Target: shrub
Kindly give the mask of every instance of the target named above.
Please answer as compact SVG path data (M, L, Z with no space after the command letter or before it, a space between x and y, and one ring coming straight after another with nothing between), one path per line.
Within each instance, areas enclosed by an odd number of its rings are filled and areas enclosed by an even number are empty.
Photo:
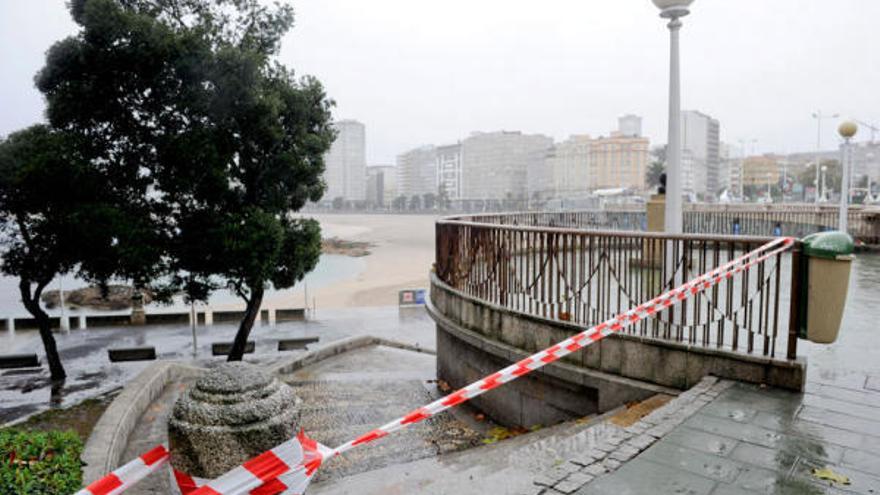
M0 492L4 495L53 495L74 493L82 487L82 477L80 456L83 448L82 442L77 434L71 431L65 432L54 431L46 432L10 430L0 430Z

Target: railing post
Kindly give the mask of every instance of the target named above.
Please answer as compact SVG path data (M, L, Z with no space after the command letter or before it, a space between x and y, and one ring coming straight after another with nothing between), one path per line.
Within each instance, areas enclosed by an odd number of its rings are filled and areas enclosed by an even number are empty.
M798 329L800 305L803 302L800 300L801 280L801 254L799 245L794 247L791 252L791 278L789 324L787 355L787 359L792 360L797 359L797 350L799 327Z

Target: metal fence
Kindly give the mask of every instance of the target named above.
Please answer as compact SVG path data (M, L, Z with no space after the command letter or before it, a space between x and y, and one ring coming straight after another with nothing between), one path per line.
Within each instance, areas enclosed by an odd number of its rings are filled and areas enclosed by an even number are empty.
M569 213L532 213L464 216L439 220L436 225L436 275L442 282L470 296L516 312L586 326L596 324L637 305L767 242L767 237L678 235L618 230L589 230L598 227L618 229L622 225L637 226L642 220L633 212L625 214ZM797 276L800 245L789 254L776 256L694 298L627 329L628 333L698 346L716 348L771 357L796 358L796 339L788 336L795 328L789 324L791 308L797 304L797 291L791 287Z
M838 222L838 210L837 206L797 205L737 205L691 204L686 206L684 214L684 231L689 232L753 235L771 235L778 230L783 235L802 237L817 232L836 229ZM851 207L848 212L848 231L856 240L869 244L880 244L880 208Z

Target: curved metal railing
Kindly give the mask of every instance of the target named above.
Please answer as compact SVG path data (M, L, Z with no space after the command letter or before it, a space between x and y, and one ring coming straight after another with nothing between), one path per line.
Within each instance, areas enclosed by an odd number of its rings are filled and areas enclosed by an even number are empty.
M638 212L562 212L471 215L445 218L436 223L436 276L445 284L469 296L523 314L588 326L634 307L695 276L700 275L768 242L768 237L726 236L693 234L673 235L641 231L638 227ZM795 243L792 255L777 255L764 261L739 278L726 281L677 308L670 309L629 329L631 334L710 348L717 348L770 357L796 358L796 338L790 338L791 284L799 265L799 243Z

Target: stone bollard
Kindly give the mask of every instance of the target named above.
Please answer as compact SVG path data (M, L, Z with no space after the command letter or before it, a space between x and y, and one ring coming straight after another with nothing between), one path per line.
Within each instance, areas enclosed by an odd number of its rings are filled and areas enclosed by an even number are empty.
M213 479L252 458L294 436L299 422L299 400L290 387L251 364L240 362L222 363L203 376L177 400L168 424L172 468L197 478Z

